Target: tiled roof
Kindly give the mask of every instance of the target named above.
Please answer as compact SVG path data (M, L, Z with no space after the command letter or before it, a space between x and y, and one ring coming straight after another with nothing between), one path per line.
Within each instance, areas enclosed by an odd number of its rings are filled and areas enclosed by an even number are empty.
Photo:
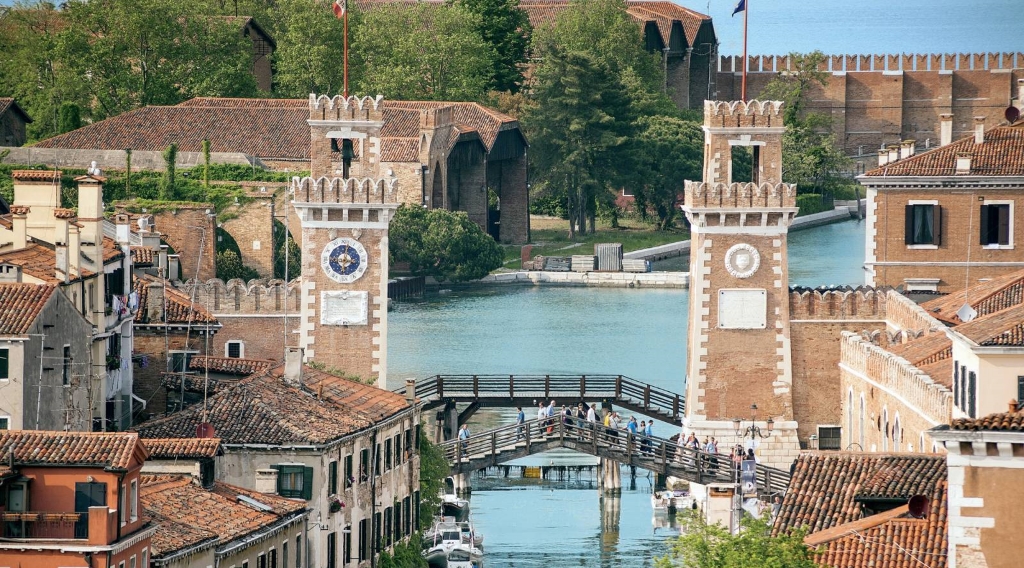
M921 337L913 339L905 343L892 345L887 349L892 353L901 357L916 366L926 365L937 362L952 356L952 342L944 332L928 333Z
M79 149L120 150L131 148L138 150L159 151L176 142L180 152L201 152L203 139L210 139L212 152L238 152L267 159L304 161L309 160L310 149L308 100L301 106L279 104L219 106L149 106L127 112L39 142L37 147Z
M213 458L220 454L221 439L213 438L152 438L141 440L150 453L150 459L164 460L169 459L188 459Z
M103 263L108 264L112 261L125 257L123 251L116 241L108 237L104 237L102 242L103 252Z
M307 444L325 444L368 427L409 407L403 396L385 390L336 377L307 367L303 369L303 387L288 385L281 377L284 365L280 365L266 372L220 387L218 392L209 398L206 418L224 444L254 443L276 445ZM142 424L137 429L143 436L156 438L193 437L197 426L204 419L202 405L194 405L174 414ZM317 399L318 391L323 399Z
M1024 270L1013 272L972 286L963 292L954 292L922 303L921 307L934 317L944 322L954 325L960 324L961 320L956 316L956 312L967 302L977 313L977 318L1011 307L1024 304Z
M909 517L907 505L901 507L813 534L804 539L808 546L823 548L822 554L814 556L817 564L831 568L944 568L947 564L947 512L946 481L942 480L925 496L929 498L928 514L923 518Z
M17 103L14 98L4 97L0 97L0 117L8 111L12 109L22 115L24 122L29 123L34 122L31 118Z
M982 346L1001 346L1024 347L1024 303L960 325L955 328L956 332Z
M920 365L916 365L918 369L925 373L935 382L942 385L951 390L953 387L954 361L951 356L931 363Z
M385 99L382 103L383 109L405 109L410 110L433 109L451 107L452 111L452 120L462 132L477 131L486 148L490 151L500 131L518 129L519 125L518 121L514 118L474 102L403 101L393 101ZM416 133L412 136L419 136L418 127Z
M190 360L189 369L201 372L209 366L209 372L247 376L252 374L265 372L273 365L274 361L258 359L249 359L225 357L201 356L195 356Z
M863 177L924 176L957 176L956 163L958 154L971 154L969 175L984 176L1024 176L1024 129L1019 126L1001 126L990 129L984 135L984 141L980 144L976 144L974 134L941 147L906 158L866 172Z
M161 527L153 537L153 558L157 559L215 537L217 545L225 545L271 527L281 521L305 511L306 502L290 500L273 495L258 493L216 481L211 489L205 489L195 483L187 476L153 476L143 475L140 498L143 508ZM245 503L240 496L255 500L271 510L263 510ZM165 523L171 528L163 535Z
M125 470L130 464L134 451L141 450L143 459L146 455L144 447L140 448L138 442L139 434L119 432L96 433L88 432L61 432L22 430L12 430L0 432L0 455L6 463L9 455L13 452L13 462L17 465L93 466L114 470Z
M217 319L199 303L193 303L188 295L178 290L170 282L165 282L164 295L167 310L166 323L173 324L181 324L196 323L218 325ZM133 288L139 297L139 309L135 316L135 323L146 325L161 325L166 322L148 322L147 304L149 297L149 284L160 283L161 279L148 275L139 275L134 278Z
M977 419L967 418L960 418L953 420L950 426L950 430L969 431L1013 431L1017 432L1024 431L1024 411L1011 412L991 414Z
M55 291L56 286L19 283L0 284L0 335L19 335L27 333Z
M831 452L802 453L796 463L792 480L773 530L776 533L805 525L813 533L860 519L862 514L858 499L907 500L914 495L931 495L939 482L946 478L945 456L921 454L898 454Z
M61 170L13 170L10 175L13 179L19 181L31 181L54 182L60 182Z
M29 242L25 248L0 253L0 263L12 264L20 267L23 273L48 284L60 284L64 281L56 276L56 255L54 250L35 242ZM90 270L82 269L82 275L86 277L94 275Z
M130 250L133 266L140 268L153 266L154 260L154 251L151 247L145 246L131 246Z
M204 376L199 376L192 374L187 374L183 376L178 373L165 373L161 379L161 384L164 388L176 391L180 391L182 384L182 378L184 378L185 385L184 386L186 391L192 393L206 393L211 396L219 390L220 381L211 377L208 382Z

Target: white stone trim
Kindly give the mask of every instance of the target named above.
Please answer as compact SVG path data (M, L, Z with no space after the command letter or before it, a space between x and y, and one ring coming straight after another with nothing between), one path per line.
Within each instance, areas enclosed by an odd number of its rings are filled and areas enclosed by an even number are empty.
M1010 250L1014 249L1014 237L1015 221L1014 217L1015 211L1015 201L1011 199L1009 200L1004 199L992 200L986 199L982 201L982 205L1009 205L1009 211L1008 244L1004 245L998 244L993 244L981 245L984 250Z

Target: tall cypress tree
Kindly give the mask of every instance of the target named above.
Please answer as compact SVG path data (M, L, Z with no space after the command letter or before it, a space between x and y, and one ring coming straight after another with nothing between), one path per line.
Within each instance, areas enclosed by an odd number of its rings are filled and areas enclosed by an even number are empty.
M484 41L492 46L496 55L493 64L493 74L489 86L490 90L517 92L524 81L521 66L527 62L527 54L532 28L526 12L519 7L519 0L457 0L460 4L470 11L480 16L478 30Z

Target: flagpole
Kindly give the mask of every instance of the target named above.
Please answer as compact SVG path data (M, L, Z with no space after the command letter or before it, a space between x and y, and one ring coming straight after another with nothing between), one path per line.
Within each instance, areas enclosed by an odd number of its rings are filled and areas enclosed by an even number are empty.
M345 4L343 12L343 25L344 29L343 50L343 96L347 99L349 93L348 84L349 86L348 77L348 19L347 0L344 0Z
M742 99L745 103L747 99L747 71L748 63L747 40L747 24L750 0L745 0L743 14L743 55L742 70L741 93L741 101Z

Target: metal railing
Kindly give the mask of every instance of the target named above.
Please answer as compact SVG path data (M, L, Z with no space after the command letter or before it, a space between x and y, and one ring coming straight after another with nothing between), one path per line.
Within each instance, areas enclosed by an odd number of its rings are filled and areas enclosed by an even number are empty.
M0 525L3 529L2 538L15 539L88 539L88 513L17 512L0 512Z
M508 425L472 435L464 440L450 440L440 445L454 473L462 473L497 465L507 461L557 448L566 448L698 483L736 483L739 479L739 468L729 455L709 453L662 438L633 434L626 430L615 430L599 424L561 417L547 419L535 419L519 424ZM790 473L757 463L756 472L758 490L764 494L783 493L789 485Z
M684 396L622 375L437 375L415 381L415 395L429 407L448 400L488 402L492 405L513 406L530 405L536 400L562 399L570 402L581 401L610 401L632 411L678 424L685 410ZM396 391L404 394L404 388Z

